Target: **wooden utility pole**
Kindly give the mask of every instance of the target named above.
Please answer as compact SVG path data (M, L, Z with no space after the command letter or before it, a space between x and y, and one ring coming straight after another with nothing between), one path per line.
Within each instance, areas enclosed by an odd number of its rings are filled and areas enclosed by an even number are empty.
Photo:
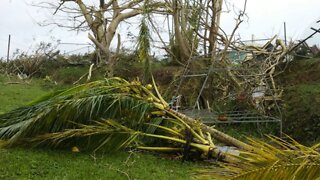
M287 47L287 33L286 26L286 22L284 22L284 36L285 44Z
M8 42L7 57L7 64L9 61L10 47L11 41L11 36L9 33Z

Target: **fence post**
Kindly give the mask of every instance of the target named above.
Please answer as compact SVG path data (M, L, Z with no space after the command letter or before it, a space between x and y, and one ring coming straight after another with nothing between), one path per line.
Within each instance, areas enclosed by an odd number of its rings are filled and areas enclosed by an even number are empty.
M286 22L284 22L284 36L285 44L287 47L287 35Z
M7 57L7 64L9 61L10 47L11 41L11 36L9 33L8 42Z

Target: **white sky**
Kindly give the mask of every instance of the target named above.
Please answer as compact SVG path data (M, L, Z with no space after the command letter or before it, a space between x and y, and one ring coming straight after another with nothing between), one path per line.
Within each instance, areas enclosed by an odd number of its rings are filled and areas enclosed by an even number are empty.
M253 33L255 38L269 38L276 34L283 38L283 22L287 23L287 33L288 39L292 38L296 40L302 39L311 33L309 29L312 26L316 28L320 28L320 23L315 24L315 21L320 20L320 0L248 0L247 9L247 13L249 17L248 21L244 22L237 33L244 39L250 39ZM16 48L27 51L41 41L52 42L52 39L56 40L59 39L63 42L86 43L90 42L87 38L87 33L83 32L78 34L67 30L55 27L40 27L37 23L51 16L50 12L28 5L36 0L0 0L0 57L6 57L8 35L11 34L11 57L13 52ZM235 23L233 13L223 14L222 21L222 26L227 32L230 32ZM61 52L71 52L76 53L88 51L88 48L84 46L60 45ZM127 34L128 27L121 25L121 32L125 33L122 39L124 46L129 40ZM239 8L241 8L244 0L229 0L230 3L234 3ZM320 45L320 33L309 43ZM233 9L230 5L229 8L232 12ZM130 28L130 32L136 31ZM83 48L80 50L76 49Z

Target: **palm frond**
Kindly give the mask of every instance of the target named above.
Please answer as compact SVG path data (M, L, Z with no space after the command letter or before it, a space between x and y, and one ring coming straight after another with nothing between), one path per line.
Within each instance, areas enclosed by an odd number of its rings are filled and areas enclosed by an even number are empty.
M268 167L264 167L256 169L243 173L241 173L231 178L232 179L236 180L237 179L245 179L249 180L264 179L285 179L289 180L300 179L315 179L320 178L320 164L308 163L301 162L300 164L286 164L276 165Z
M40 101L35 102L31 105L14 110L6 114L0 115L0 139L7 139L10 144L15 144L19 139L23 139L27 137L33 137L40 134L59 132L65 129L71 129L75 127L75 123L88 125L92 124L93 120L103 118L116 120L129 127L137 129L142 128L141 122L145 120L153 106L152 102L146 101L148 94L141 84L137 83L131 83L119 78L114 78L98 81L82 85L57 93L49 98L44 98Z
M240 151L240 156L234 157L239 160L238 163L231 164L229 163L220 163L220 168L199 172L200 177L213 177L221 179L225 178L228 179L315 179L320 178L320 153L316 149L317 145L310 147L305 146L300 144L291 138L287 136L287 140L282 139L274 136L267 136L271 141L271 143L267 143L260 140L249 138L250 143L255 149L255 151L251 152Z
M133 144L138 143L137 138L140 133L127 127L120 124L112 120L106 120L104 119L99 121L94 121L94 124L90 125L77 124L78 126L77 128L67 129L61 132L49 133L37 136L33 138L25 139L26 142L34 144L37 146L44 144L46 145L49 144L53 146L59 146L62 144L64 148L66 146L65 142L74 142L74 144L70 144L70 146L76 146L86 150L92 150L96 151L102 149L105 151L116 151L128 147Z

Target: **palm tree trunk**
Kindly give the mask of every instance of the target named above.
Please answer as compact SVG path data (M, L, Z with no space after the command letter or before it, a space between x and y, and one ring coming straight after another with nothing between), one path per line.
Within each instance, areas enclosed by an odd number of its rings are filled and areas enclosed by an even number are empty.
M206 125L202 123L200 123L200 127L203 132L207 132L211 134L214 138L223 143L234 146L242 150L251 151L249 152L254 151L254 147L241 141L226 134L213 128ZM166 110L170 113L175 115L182 119L188 124L193 124L197 121L196 120L185 115L179 112L175 111L171 109Z

